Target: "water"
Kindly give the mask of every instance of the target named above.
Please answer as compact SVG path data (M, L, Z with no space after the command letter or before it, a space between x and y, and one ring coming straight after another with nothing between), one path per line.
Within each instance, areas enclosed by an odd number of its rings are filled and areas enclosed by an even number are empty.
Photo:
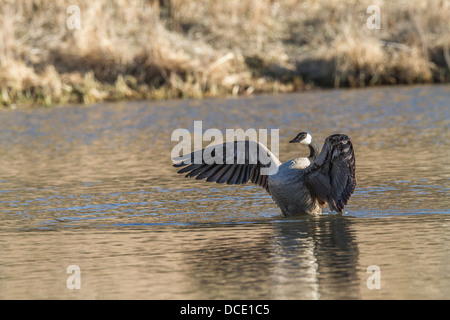
M450 299L450 200L449 195L450 157L450 90L448 86L383 87L360 90L335 90L250 98L104 104L85 107L0 111L0 298L25 299L389 299ZM342 132L351 136L355 148L358 185L342 217L327 211L320 217L282 217L279 210L265 191L253 185L237 186L219 185L188 179L176 174L170 159L171 148L177 143L170 140L172 130L179 128L193 129L194 120L203 120L203 128L280 129L280 157L282 161L309 153L305 147L288 143L299 131L310 130L320 145L330 133ZM71 265L79 266L80 289L68 289L67 281L75 283L66 269ZM377 266L379 272L367 273L368 266ZM368 289L378 283L380 288Z

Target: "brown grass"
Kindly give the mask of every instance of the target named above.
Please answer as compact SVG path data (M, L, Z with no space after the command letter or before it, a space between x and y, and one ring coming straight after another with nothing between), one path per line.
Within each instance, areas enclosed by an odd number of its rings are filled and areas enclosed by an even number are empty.
M88 1L0 0L0 104L7 106L82 103L124 99L164 99L168 98L216 96L302 90L311 86L354 87L383 84L448 82L450 78L450 0L375 1L337 0L296 1L292 0L232 0L228 1L182 0ZM381 30L371 30L366 27L367 7L371 4L379 5L381 12ZM78 4L81 14L81 28L72 30L66 27L66 21L70 15L66 11L70 4Z

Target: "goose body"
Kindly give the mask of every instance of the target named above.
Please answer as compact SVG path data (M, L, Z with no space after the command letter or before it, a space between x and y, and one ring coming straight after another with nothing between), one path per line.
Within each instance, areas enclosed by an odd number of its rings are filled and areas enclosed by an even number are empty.
M218 149L211 150L206 148L192 153L186 156L183 161L174 165L176 167L184 167L177 172L186 173L186 177L194 177L211 182L237 184L252 182L262 187L269 193L284 215L288 216L304 214L320 215L323 207L327 204L331 210L336 211L341 214L356 186L355 167L355 158L352 144L349 137L344 134L334 134L327 138L320 153L317 146L309 133L301 132L289 143L299 143L309 147L311 154L307 157L299 157L282 163L263 145L258 142L249 140L245 140L245 154L237 151L237 142L225 143ZM217 157L220 153L221 163L211 163L211 156ZM201 151L202 163L194 163L194 158Z
M280 208L282 212L285 216L298 215L296 214L307 213L313 215L317 215L321 213L321 209L316 200L311 194L305 183L305 170L310 164L309 158L296 158L283 163L278 169L278 172L268 178L268 185L272 198Z

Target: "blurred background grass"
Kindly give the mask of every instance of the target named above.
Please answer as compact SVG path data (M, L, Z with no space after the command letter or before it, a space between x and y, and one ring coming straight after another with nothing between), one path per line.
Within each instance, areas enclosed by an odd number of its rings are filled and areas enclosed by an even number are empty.
M240 0L218 1L196 0L117 0L113 1L101 0L88 1L0 0L0 104L4 106L43 105L82 103L129 99L157 99L216 96L299 91L314 87L358 87L387 84L439 83L450 82L450 0L369 1L347 0L316 0L310 1L278 0ZM365 11L371 3L380 6L381 29L369 29L365 24L371 14ZM75 3L80 9L80 29L69 29L66 23L71 15L66 9Z

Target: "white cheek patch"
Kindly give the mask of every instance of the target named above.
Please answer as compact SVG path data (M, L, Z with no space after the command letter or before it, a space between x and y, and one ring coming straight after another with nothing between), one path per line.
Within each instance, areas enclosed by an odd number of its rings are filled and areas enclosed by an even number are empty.
M305 145L309 145L311 143L312 139L311 135L308 133L306 136L300 143Z

